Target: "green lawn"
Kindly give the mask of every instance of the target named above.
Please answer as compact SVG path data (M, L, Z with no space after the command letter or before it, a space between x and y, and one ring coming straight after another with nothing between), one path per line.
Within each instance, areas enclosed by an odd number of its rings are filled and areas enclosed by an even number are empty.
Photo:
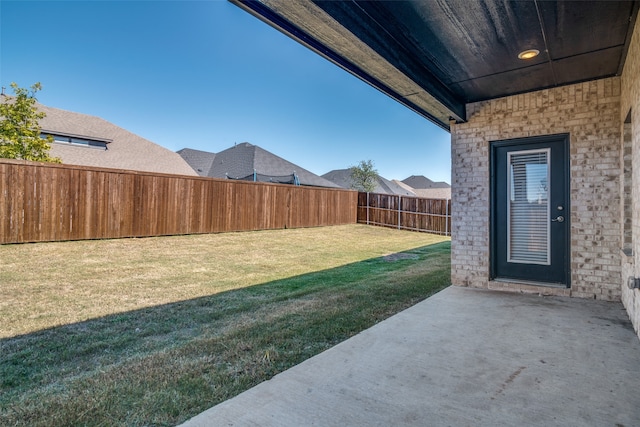
M450 267L450 243L445 237L360 225L190 236L0 246L0 425L58 426L69 425L175 425L322 351L449 285Z

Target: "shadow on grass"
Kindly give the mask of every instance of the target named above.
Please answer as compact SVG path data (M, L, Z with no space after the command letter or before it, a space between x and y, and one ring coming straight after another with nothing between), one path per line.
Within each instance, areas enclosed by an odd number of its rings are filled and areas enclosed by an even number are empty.
M448 286L450 279L450 242L443 242L388 256L209 296L109 316L0 340L0 425L175 425L344 340Z

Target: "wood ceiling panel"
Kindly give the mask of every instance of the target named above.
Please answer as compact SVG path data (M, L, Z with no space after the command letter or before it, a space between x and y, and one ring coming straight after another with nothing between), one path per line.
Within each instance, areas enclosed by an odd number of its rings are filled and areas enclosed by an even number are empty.
M554 60L624 45L626 41L629 19L632 15L634 5L632 1L625 2L607 1L589 1L587 6L584 1L574 1L552 2L543 1L538 3L540 10L550 54Z
M548 63L543 63L529 67L477 78L454 84L459 90L467 95L467 102L473 102L526 92L542 88L546 88L554 86L554 78L553 73Z
M590 80L610 76L616 75L618 68L618 64L622 55L623 46L619 46L608 49L604 49L597 52L574 56L552 62L558 85L566 84L574 82Z
M299 0L295 2L270 0L231 0L300 41L364 80L446 128L448 124L443 107L453 116L464 120L465 103L617 75L621 70L640 5L640 1L462 0L345 1ZM346 39L364 44L373 53L365 58L351 58L352 50L341 49L341 42L317 36L334 31L336 26L341 27ZM540 50L540 55L533 60L523 61L517 58L519 52L532 48ZM417 91L398 90L398 82L404 79L416 85ZM393 69L381 80L379 71L381 61ZM410 99L419 99L421 104L412 106ZM311 25L312 32L301 30Z

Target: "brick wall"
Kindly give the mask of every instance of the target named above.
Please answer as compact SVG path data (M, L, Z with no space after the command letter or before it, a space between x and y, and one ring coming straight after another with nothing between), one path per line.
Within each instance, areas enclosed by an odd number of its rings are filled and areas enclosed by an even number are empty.
M620 154L621 128L620 119L621 79L616 77L470 104L466 107L468 122L452 125L452 283L456 285L612 300L619 300L621 296L621 261L622 235L620 217ZM571 289L566 289L491 281L489 277L489 141L562 133L570 133L571 273Z
M632 157L631 166L631 186L630 208L631 215L626 219L630 220L631 240L626 246L631 250L626 253L621 253L623 268L621 282L622 300L628 312L636 331L640 337L640 290L632 290L627 287L627 281L630 276L640 277L640 28L637 23L630 45L621 80L621 108L619 121L624 132L625 123L627 117L631 120L626 124L630 145L628 156ZM624 147L624 137L620 145ZM622 190L624 195L625 188L623 184Z

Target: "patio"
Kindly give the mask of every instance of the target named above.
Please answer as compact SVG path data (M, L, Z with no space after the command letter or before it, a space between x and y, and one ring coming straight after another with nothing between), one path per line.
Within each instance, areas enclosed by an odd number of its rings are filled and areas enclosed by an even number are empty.
M189 420L183 426L318 426L529 425L592 425L627 426L640 425L640 408L637 387L640 382L640 343L621 303L572 298L498 292L452 286L430 298L309 360Z

